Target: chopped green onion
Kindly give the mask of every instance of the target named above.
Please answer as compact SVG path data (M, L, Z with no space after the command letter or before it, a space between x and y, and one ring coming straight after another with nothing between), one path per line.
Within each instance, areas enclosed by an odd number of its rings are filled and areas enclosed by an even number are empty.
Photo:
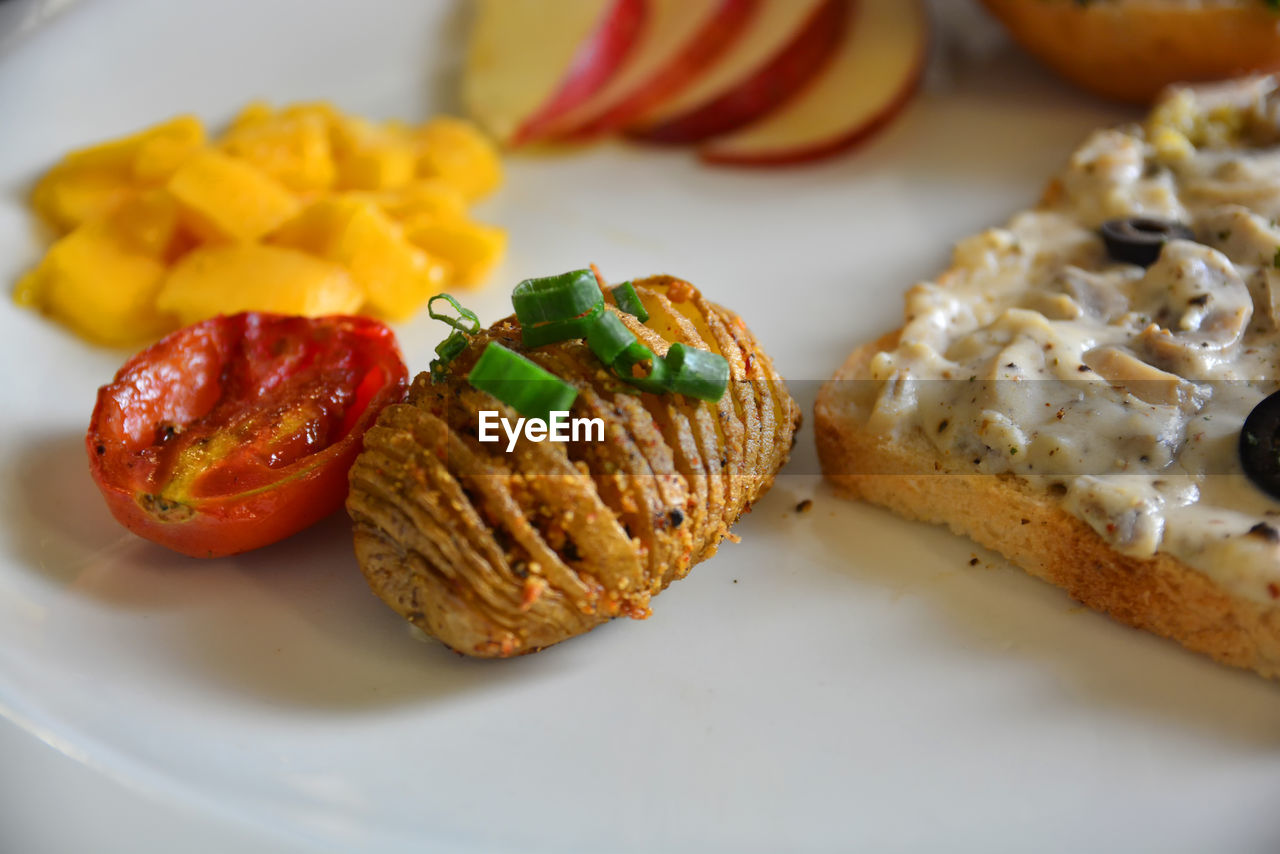
M577 396L577 389L523 356L512 351L495 342L490 342L468 376L468 381L474 388L487 393L513 408L524 417L548 420L552 411L568 411Z
M448 324L454 331L434 348L438 358L431 360L429 367L433 383L443 380L448 366L468 345L470 335L476 334L481 327L477 314L465 308L452 296L443 292L428 299L428 312L430 317ZM438 300L443 300L449 303L458 314L457 318L435 312L432 306Z
M431 361L430 370L433 382L437 382L443 379L447 367L466 347L469 343L469 337L460 330L455 330L434 348L438 358Z
M527 350L566 340L585 338L590 328L604 310L602 302L583 315L561 320L548 321L534 325L522 325L522 344Z
M633 286L632 282L628 281L611 288L611 293L618 308L625 313L633 315L642 323L647 322L649 315Z
M638 338L625 325L617 315L612 312L604 311L587 330L586 341L589 347L599 360L606 365L611 365Z
M518 320L526 327L548 322L569 320L586 314L598 306L603 306L603 296L594 274L590 269L584 269L549 277L527 279L518 284L512 294L512 301Z
M678 342L671 345L665 358L668 373L667 377L669 390L695 398L715 402L722 397L727 387L729 376L729 365L723 356L709 351L687 346Z
M468 336L460 331L456 330L434 348L437 355L446 361L450 361L462 352L468 344L469 340Z
M442 293L431 297L427 304L429 316L433 319L444 322L456 330L473 335L479 331L480 323L477 314L463 307L451 294ZM448 301L459 314L459 318L454 318L447 315L436 313L431 306L438 300Z
M610 364L615 376L644 391L660 394L668 390L667 381L667 368L664 360L654 354L650 348L638 340L634 340ZM637 366L642 366L648 362L648 374L637 375L633 369Z

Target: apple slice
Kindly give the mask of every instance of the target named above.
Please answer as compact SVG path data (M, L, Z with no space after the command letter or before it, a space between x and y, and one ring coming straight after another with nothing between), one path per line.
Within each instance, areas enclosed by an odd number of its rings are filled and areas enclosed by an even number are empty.
M567 141L581 141L616 131L677 93L717 60L729 49L761 5L761 0L650 0L644 35L623 67L591 98L557 122L548 135Z
M501 142L515 146L537 137L545 128L592 97L619 70L642 32L647 10L646 0L479 0L465 72L463 98L470 115Z
M806 161L845 150L879 131L910 99L920 80L927 52L929 20L920 0L859 0L856 13L850 17L841 46L824 73L799 97L740 132L710 142L700 149L702 159L711 163L763 165Z
M741 128L784 103L819 73L839 45L853 0L764 0L763 6L724 56L676 97L665 102L637 121L628 134L634 138L655 143L676 144L694 143Z

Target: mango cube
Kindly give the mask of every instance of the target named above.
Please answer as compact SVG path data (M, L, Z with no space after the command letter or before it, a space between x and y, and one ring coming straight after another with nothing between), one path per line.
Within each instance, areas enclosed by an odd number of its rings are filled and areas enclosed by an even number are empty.
M464 285L478 284L499 263L505 253L506 233L500 228L464 220L446 221L428 218L411 221L405 225L405 234L411 242L449 265L457 282Z
M322 198L306 206L267 237L268 242L297 249L325 258L348 227L355 214L366 202L356 194L338 194Z
M31 204L40 215L64 233L82 224L109 214L134 194L135 188L125 173L88 169L82 170L57 168L45 175L32 191Z
M442 180L429 178L416 180L398 189L371 193L367 194L383 211L395 219L402 221L427 218L450 221L462 219L466 213L466 199L456 187Z
M337 185L340 189L377 191L395 189L405 186L413 180L417 166L417 156L412 146L403 141L390 140L356 149L342 156L338 163Z
M354 313L365 299L344 267L291 248L259 244L240 243L198 247L183 257L163 280L156 302L160 311L175 313L185 325L213 316L251 310L310 316Z
M324 191L334 183L336 169L332 156L327 122L318 115L306 114L294 117L276 116L247 119L226 134L221 144L223 151L248 163L294 192Z
M110 345L126 345L153 338L174 327L172 321L156 310L154 303L165 274L163 262L127 246L105 223L95 222L80 227L54 244L37 269L24 280L24 289L34 290L35 303L92 341Z
M300 203L281 184L252 166L220 152L208 150L192 158L177 171L166 186L181 207L187 225L204 240L250 241L270 232L296 213Z
M147 153L160 143L162 148L181 146L193 151L204 145L205 131L199 119L193 116L183 115L128 136L70 152L59 165L71 168L87 168L132 171L139 156Z
M146 185L158 184L166 180L188 160L202 150L207 142L203 124L193 117L181 117L170 122L152 129L140 142L132 163L132 169L135 180Z
M13 299L16 305L25 308L39 308L42 300L41 290L43 285L42 265L37 265L19 277L13 292Z
M181 238L178 205L171 195L162 189L142 191L125 201L108 217L103 220L103 227L118 237L122 243L132 250L160 260L171 260L177 252Z
M335 151L341 150L338 137L342 130L342 126L349 122L358 120L347 116L328 101L310 101L291 104L281 109L280 116L286 118L300 118L313 117L322 120L329 128L332 135Z
M64 231L111 212L138 188L163 181L183 162L205 145L205 131L199 120L190 116L182 116L127 137L72 152L42 177L32 191L31 202L38 213Z
M471 122L449 117L439 117L428 122L414 135L418 146L418 176L423 177L437 177L455 186L468 200L475 200L489 194L499 186L502 180L501 162L496 147Z
M325 199L315 203L271 237L273 242L307 251L342 265L365 294L367 308L393 320L406 318L443 287L447 273L446 266L406 240L402 229L370 200L348 195Z
M276 113L269 103L262 100L256 100L248 103L232 120L227 131L230 133L262 123L273 117Z
M20 278L12 296L18 304L46 311L93 341L126 345L153 338L178 324L245 309L309 315L363 311L393 319L407 318L448 283L477 283L501 260L507 239L503 230L469 221L469 203L490 192L503 180L497 149L473 124L441 117L419 126L347 115L327 102L298 103L277 109L260 100L246 105L219 139L209 140L199 119L184 115L124 137L72 152L40 178L31 195L32 208L64 233L39 264Z

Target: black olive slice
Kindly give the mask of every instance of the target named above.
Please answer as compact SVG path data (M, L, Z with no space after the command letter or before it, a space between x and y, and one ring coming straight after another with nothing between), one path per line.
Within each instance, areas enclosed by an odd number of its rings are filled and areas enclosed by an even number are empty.
M1280 390L1268 396L1254 408L1244 422L1239 439L1239 454L1244 473L1258 488L1275 498L1280 499Z
M1148 217L1127 217L1107 221L1101 227L1100 232L1110 257L1117 261L1148 267L1156 261L1165 242L1176 239L1194 240L1194 233L1184 224Z

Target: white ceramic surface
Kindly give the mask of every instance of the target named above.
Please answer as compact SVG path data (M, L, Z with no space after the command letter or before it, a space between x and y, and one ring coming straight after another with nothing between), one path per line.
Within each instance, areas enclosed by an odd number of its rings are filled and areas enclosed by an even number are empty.
M1280 846L1280 695L1275 687L1073 606L1066 597L946 532L835 499L819 483L807 431L788 472L737 529L742 538L659 598L649 622L620 621L529 659L473 662L419 641L367 591L350 555L346 520L337 517L289 541L234 560L191 562L134 538L112 522L87 475L81 439L95 391L127 354L96 349L6 301L0 305L0 359L5 395L0 442L0 715L19 725L0 728L0 852L81 851L179 851L184 833L210 850L547 851L1009 850L1277 850ZM615 278L669 270L686 276L748 319L808 409L816 387L855 343L897 324L904 287L941 268L952 240L1028 204L1046 176L1090 127L1130 115L1073 93L979 31L961 42L945 39L926 93L891 130L857 154L813 167L764 173L704 169L685 153L605 146L568 156L510 158L508 186L480 213L511 230L511 254L488 290L468 298L486 321L504 313L511 282L595 261ZM358 113L419 118L448 105L462 29L454 3L383 0L95 0L77 5L0 57L0 281L7 283L38 257L42 240L22 202L26 186L61 151L187 110L219 123L249 98L329 98ZM406 356L421 369L441 332L424 319L399 327ZM947 18L972 12L944 0Z

